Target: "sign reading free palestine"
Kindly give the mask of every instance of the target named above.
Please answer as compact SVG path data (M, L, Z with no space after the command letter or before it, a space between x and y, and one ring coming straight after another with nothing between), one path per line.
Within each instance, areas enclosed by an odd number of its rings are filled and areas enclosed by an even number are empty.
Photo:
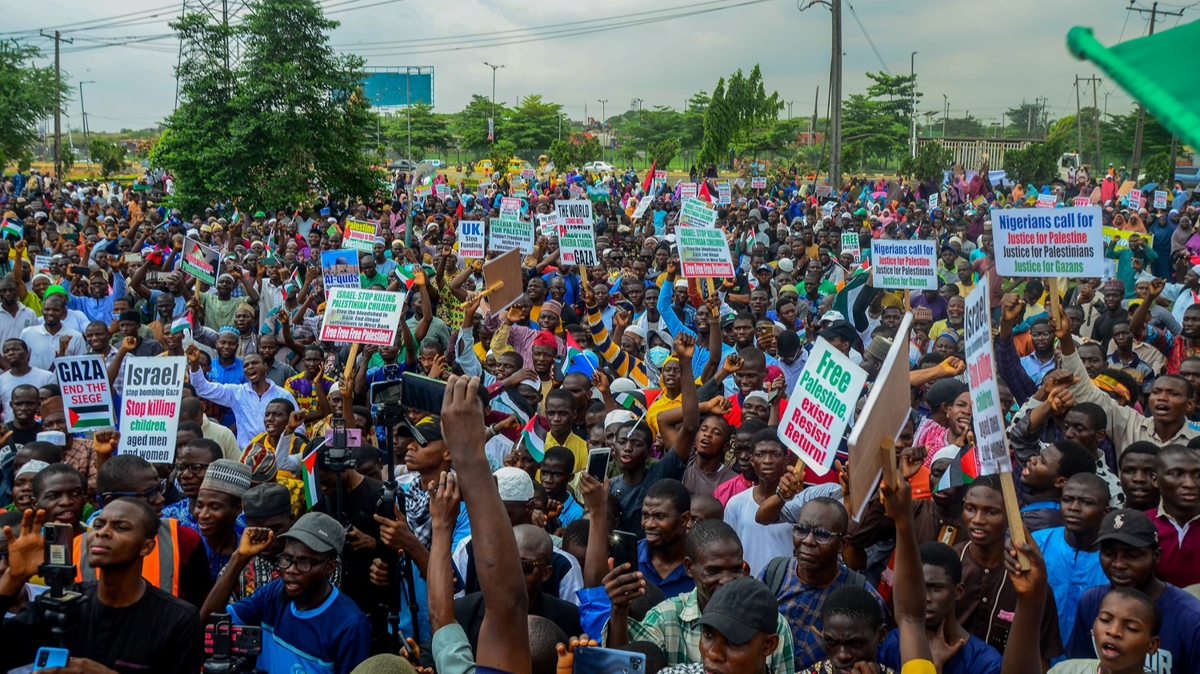
M867 379L867 373L850 360L823 338L818 338L801 374L792 390L778 429L778 437L810 468L818 475L825 475L832 466L839 445L853 414L854 406Z
M335 288L329 292L320 337L320 341L349 342L387 346L395 343L396 334L403 312L406 293L348 288Z

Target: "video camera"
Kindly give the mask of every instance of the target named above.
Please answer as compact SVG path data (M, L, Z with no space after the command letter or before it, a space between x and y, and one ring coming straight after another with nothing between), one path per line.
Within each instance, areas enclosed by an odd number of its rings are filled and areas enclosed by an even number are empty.
M262 636L260 627L233 625L230 615L223 613L213 613L213 622L205 626L204 647L207 658L203 667L203 674L225 674L244 671L252 671L247 669L261 652Z

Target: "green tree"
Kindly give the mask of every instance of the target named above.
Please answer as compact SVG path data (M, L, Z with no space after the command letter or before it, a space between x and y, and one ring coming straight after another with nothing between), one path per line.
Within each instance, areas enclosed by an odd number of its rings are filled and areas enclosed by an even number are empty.
M39 138L36 123L52 114L58 104L66 99L67 88L65 84L55 79L53 67L39 67L33 64L35 60L42 58L40 49L12 40L0 43L0 112L0 168L12 161L18 161L29 156L29 149Z
M1135 109L1123 115L1109 115L1109 122L1101 125L1101 137L1104 152L1109 161L1131 167L1136 131L1137 113ZM1170 147L1171 133L1150 115L1146 114L1143 132L1142 157L1144 162L1147 157L1162 153L1169 153Z
M98 138L91 141L89 145L90 158L99 166L102 176L106 177L120 173L125 167L125 153L124 148L117 144L107 140Z
M648 160L653 163L656 163L665 170L670 164L679 148L679 142L677 138L668 138L651 145L649 148Z
M1039 104L1022 102L1019 106L1007 110L1005 114L1007 122L1004 135L1010 138L1036 138L1047 134L1047 130L1042 118L1042 108Z
M1010 150L1005 153L1004 162L1005 169L1009 177L1022 184L1044 185L1051 182L1058 177L1058 162L1062 153L1062 145L1060 141L1049 141L1045 142L1035 142L1020 150Z
M623 129L638 147L644 148L661 143L670 139L678 141L683 127L683 115L666 106L657 106L648 110L632 111L630 121Z
M909 130L912 119L912 114L914 107L913 100L914 96L918 106L923 96L916 88L916 78L912 75L905 75L893 76L883 72L877 73L867 72L865 76L873 82L868 86L867 95L878 103L883 110L898 121L900 125Z
M73 169L76 157L72 147L69 143L61 146L60 162L62 167L63 174L66 175Z
M680 138L682 147L695 150L700 148L704 137L704 118L711 101L709 94L703 90L692 96L687 102L685 110L681 116Z
M516 148L526 152L548 148L558 138L560 125L562 120L562 105L542 101L541 95L531 95L524 98L518 107L514 108L507 114L501 127L503 137L512 142Z
M452 143L448 120L445 116L434 113L431 105L422 103L414 103L395 116L388 118L386 135L389 146L400 155L407 156L409 144L409 121L411 117L411 144L414 156L408 158L414 161L424 157L424 153L431 149L444 149L450 147Z
M1158 183L1161 189L1167 189L1171 184L1172 175L1169 154L1164 152L1153 155L1147 158L1144 163L1143 170L1146 177L1142 184L1151 183Z
M573 166L580 166L587 163L601 159L602 155L602 148L598 139L594 136L587 136L576 146L575 155L576 162Z
M493 142L488 139L488 121L492 113L492 103L490 98L476 94L461 111L449 115L449 128L452 135L461 140L462 147L472 151L479 152L487 150ZM498 101L495 107L498 125L507 113L505 106Z
M844 161L847 170L860 170L870 158L875 158L882 163L902 150L907 146L907 126L881 103L860 94L852 94L843 105L842 133L844 143L857 145L859 163L856 168L850 163Z
M487 159L491 160L495 176L503 175L507 169L509 162L516 152L515 144L505 138L497 141L490 146L486 155Z
M638 156L638 151L635 146L630 143L627 143L622 145L618 151L618 155L623 165L632 165Z
M943 171L952 167L954 153L939 142L928 142L918 150L917 157L905 156L900 162L900 172L914 180L920 182L935 180L940 183L943 177Z
M701 164L720 164L735 143L745 143L755 131L773 124L784 104L776 91L766 95L760 67L756 64L749 76L745 76L740 69L730 76L727 83L724 77L719 80L705 113L704 122L704 135L698 160Z
M960 137L972 138L977 137L982 137L986 135L986 128L981 120L969 114L964 117L958 118L949 118L945 120L946 136L951 138Z

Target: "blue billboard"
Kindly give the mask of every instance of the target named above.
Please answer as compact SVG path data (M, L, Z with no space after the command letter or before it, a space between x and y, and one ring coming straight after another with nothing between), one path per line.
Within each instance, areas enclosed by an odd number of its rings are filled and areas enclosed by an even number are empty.
M433 104L433 67L382 67L380 68L368 68L363 83L363 92L374 107L391 107L404 106L415 103Z

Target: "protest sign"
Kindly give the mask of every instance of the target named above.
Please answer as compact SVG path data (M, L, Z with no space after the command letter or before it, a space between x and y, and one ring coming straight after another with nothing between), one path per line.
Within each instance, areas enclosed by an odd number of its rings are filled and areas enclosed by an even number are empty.
M698 186L694 183L684 183L680 185L680 198L682 203L690 199L695 199L698 194Z
M832 217L835 202L831 201L828 201L822 204L822 215L825 217Z
M569 194L572 199L577 199L583 196L584 192L583 188L576 183L572 183L569 187Z
M521 263L521 254L518 250L512 249L499 256L484 263L483 270L486 288L490 289L499 284L498 288L491 293L486 299L492 313L498 313L506 309L519 298L525 296L524 279Z
M1082 207L1091 205L1091 201L1089 197L1085 196L1078 196L1073 198L1073 206L1078 207Z
M1138 235L1147 247L1153 247L1153 235L1146 233L1140 233L1107 226L1102 227L1102 235L1103 246L1106 247L1115 240L1117 241L1114 251L1119 251L1128 248L1129 240L1131 236Z
M816 188L816 197L829 197L833 195L832 186L828 185L818 185Z
M435 186L435 193L439 199L445 199L450 196L451 190L450 186L444 183L440 183Z
M459 246L458 254L464 258L484 258L486 253L486 241L485 226L483 221L464 221L459 222L458 240Z
M1053 194L1039 194L1037 198L1036 207L1039 208L1054 208L1057 203L1057 197Z
M54 369L57 376L67 417L67 433L74 433L114 428L114 411L106 368L102 357L98 355L55 358Z
M361 282L359 262L359 254L357 250L340 249L342 250L321 251L321 262L324 288L327 296L331 289L341 287L349 287L356 288L361 287Z
M506 220L515 221L520 219L521 209L521 200L513 197L502 197L500 201L500 211L499 216L501 220Z
M329 292L320 335L320 341L348 342L386 346L396 343L398 324L402 317L406 293L348 288L335 288Z
M653 201L653 197L648 195L642 197L639 201L637 206L631 216L633 220L638 220L644 215Z
M378 228L376 223L372 221L365 221L349 218L346 223L343 239L344 245L348 248L368 253L373 251Z
M169 464L174 462L176 441L179 419L179 409L187 364L186 357L127 357L124 362L122 408L118 454L136 454L150 463Z
M422 199L433 195L433 187L429 184L418 184L413 186L413 194L415 199Z
M34 269L33 273L48 273L51 260L51 256L43 255L36 255L34 258Z
M512 192L513 196L519 198L527 197L528 193L527 183L524 180L514 179L511 184Z
M532 168L523 168L521 172L521 178L528 181L534 179L536 176L536 170Z
M911 410L909 378L910 368L908 355L912 313L906 312L883 362L861 414L857 419L847 441L849 455L850 497L846 503L847 511L860 521L867 505L884 472L885 460L893 467L896 461L892 448L895 438L900 434Z
M731 186L728 179L723 179L716 182L716 185L718 193L718 204L723 205L727 205L731 204Z
M533 223L519 220L509 220L501 218L497 220L490 220L488 236L489 249L493 251L515 249L526 255L533 253L535 237Z
M536 216L538 221L538 234L542 236L558 238L560 233L560 223L557 213L551 213L547 214L539 214Z
M682 204L679 221L680 225L689 226L715 227L717 213L715 209L709 207L709 203L696 199L685 199Z
M735 271L723 231L714 228L686 226L677 228L681 267L683 276L689 278L701 278L708 277L721 278L734 277Z
M995 370L989 308L988 279L985 274L966 300L964 316L965 358L969 379L970 394L972 401L972 415L976 444L976 455L981 467L981 474L994 474L1011 470L1005 438L1004 410L1000 404Z
M823 338L818 338L798 379L793 387L778 429L778 438L818 475L825 475L831 468L846 427L853 415L854 407L868 374Z
M1097 206L1078 207L1074 206L1047 212L1030 209L1006 209L993 212L993 242L998 273L1003 276L1071 277L1100 277L1103 272L1103 237L1101 211Z
M665 183L667 179L667 174L666 170L655 170L654 175L654 180L659 181Z
M1133 208L1140 208L1142 200L1142 192L1138 189L1131 189L1128 194L1128 205Z
M938 209L939 197L938 193L933 193L929 195L928 202L928 207L930 211Z
M861 252L859 236L858 232L854 231L843 231L841 234L841 253L849 252L853 254L854 264L861 264Z
M190 237L185 237L183 243L181 267L185 273L210 285L215 285L216 278L219 274L220 255L216 249L209 247Z
M766 189L767 183L766 177L757 176L759 177L751 177L751 189Z
M1153 208L1163 210L1167 208L1168 200L1168 192L1163 190L1154 190Z
M936 290L939 286L936 266L937 260L937 249L934 241L920 240L873 240L871 254L873 277L872 285L877 288L886 289Z
M739 189L744 187L746 183L744 179L740 177L734 180L734 186L738 187Z
M562 262L568 264L591 266L596 265L596 256L593 219L591 202L587 200L556 201L555 205L560 235L560 246Z

